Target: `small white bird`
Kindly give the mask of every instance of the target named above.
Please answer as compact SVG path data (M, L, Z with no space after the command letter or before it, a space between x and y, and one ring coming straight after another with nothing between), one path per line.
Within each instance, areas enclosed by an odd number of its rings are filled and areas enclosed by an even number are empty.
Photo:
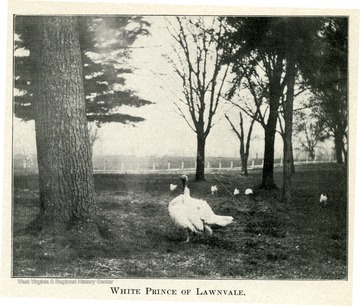
M177 185L171 184L170 185L170 190L173 191L177 188Z
M189 242L190 238L190 233L197 233L206 231L210 234L213 234L210 225L218 225L223 227L233 222L233 217L227 216L216 215L208 203L204 200L192 198L190 195L190 191L187 186L188 182L188 177L182 174L181 178L183 186L183 193L172 200L169 204L168 208L170 217L180 227L187 229L187 238L186 242Z
M253 194L253 190L249 188L245 190L245 195L249 195Z
M218 191L218 189L216 185L215 185L211 187L211 192L213 195L217 193Z
M233 194L235 195L238 195L240 192L236 187Z
M325 194L321 194L320 199L320 204L324 205L324 207L327 203L328 198L327 197Z

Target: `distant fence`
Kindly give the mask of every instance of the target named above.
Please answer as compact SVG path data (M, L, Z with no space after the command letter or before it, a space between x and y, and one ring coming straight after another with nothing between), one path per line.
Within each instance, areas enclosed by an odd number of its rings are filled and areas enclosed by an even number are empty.
M145 169L141 169L139 164L134 170L128 167L123 163L120 169L94 169L94 173L149 173L154 172L158 173L162 172L166 173L175 172L191 172L195 171L196 167L196 163L190 163L181 162L180 167L173 167L171 162L167 162L167 167L159 166L157 163L153 162L150 168L148 167ZM205 167L206 171L230 171L234 170L241 171L241 165L235 165L235 161L230 161L227 165L221 161L217 163L206 162ZM327 159L317 160L308 160L310 159L302 160L295 160L294 163L296 165L315 164L320 163L328 163L335 162L331 157ZM248 163L248 170L259 169L263 169L263 160L258 160L252 159L250 163ZM282 158L274 161L274 167L283 167L283 162Z
M182 172L186 173L195 171L196 165L192 158L188 157L183 158L179 157L146 157L112 156L94 156L93 163L94 173L161 173ZM241 169L241 163L239 158L235 159L225 157L221 158L208 157L205 165L206 171L210 172L214 171L236 171ZM37 173L37 165L36 156L27 156L14 156L14 173ZM323 158L313 160L297 158L294 162L295 165L335 162L333 157ZM263 160L258 158L248 160L248 170L259 169L263 169ZM280 167L284 164L282 158L276 158L274 161L274 167Z

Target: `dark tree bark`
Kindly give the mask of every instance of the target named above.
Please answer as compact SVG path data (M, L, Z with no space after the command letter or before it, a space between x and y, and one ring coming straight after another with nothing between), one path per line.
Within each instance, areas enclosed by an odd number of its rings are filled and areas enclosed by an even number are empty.
M73 17L37 17L34 23L37 33L37 40L30 50L30 55L34 61L35 90L34 96L36 103L36 116L35 121L37 150L39 174L40 202L41 209L37 224L42 231L51 235L61 235L74 226L81 224L89 237L99 235L99 212L94 197L94 188L92 166L91 151L86 118L81 54L77 29L77 19Z
M286 78L287 82L287 87L286 98L284 106L284 119L285 123L284 144L284 153L283 176L283 198L286 203L289 203L291 200L291 191L293 168L293 153L292 144L293 122L293 111L294 89L296 74L296 70L295 63L293 58L293 54L288 54L287 59L287 74Z
M341 132L339 133L334 132L334 136L335 152L336 159L337 163L341 164L344 163L344 157L346 157L346 152L343 139L343 135Z
M205 180L205 150L206 138L204 135L200 135L198 132L197 137L197 149L196 168L196 174L195 179L199 181L204 180Z
M268 72L269 82L269 115L267 123L264 127L265 131L264 163L263 170L262 182L261 187L265 189L273 189L277 188L274 181L274 165L275 141L276 129L278 117L278 111L280 103L280 99L282 94L283 81L281 81L281 75L283 66L282 63L282 58L279 54L277 61L277 65L272 74Z
M244 143L242 142L240 146L240 150L241 166L241 175L248 176L248 156L249 156L247 152L244 147Z
M272 189L276 188L276 186L274 182L274 151L275 137L276 129L275 131L271 128L270 127L265 130L265 142L264 157L264 161L262 177L262 182L261 187L265 189Z

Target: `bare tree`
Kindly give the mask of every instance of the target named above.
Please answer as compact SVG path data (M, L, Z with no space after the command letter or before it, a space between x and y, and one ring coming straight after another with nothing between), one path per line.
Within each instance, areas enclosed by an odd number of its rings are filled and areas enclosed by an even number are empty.
M226 114L225 116L232 128L232 129L235 133L240 141L240 147L241 169L241 174L248 176L248 166L247 168L249 153L250 151L251 137L253 129L253 126L255 122L255 118L252 118L250 124L247 134L245 133L244 126L244 122L241 110L239 113L240 120L239 125L239 130L236 128L228 116Z
M323 122L314 116L312 112L310 113L302 111L302 112L295 112L294 135L296 140L300 145L303 150L308 154L310 160L314 160L316 155L316 149L320 142L324 141L328 136L328 132Z
M236 63L236 72L237 76L234 80L234 86L228 95L230 102L251 118L259 123L263 127L265 136L264 162L262 183L262 187L268 189L275 188L274 177L274 148L276 128L278 119L278 111L285 86L285 80L283 76L283 58L274 56L258 54L254 52ZM246 91L250 94L251 99L242 99L242 103L235 103L230 100L236 91Z
M175 41L174 52L177 56L177 59L168 57L168 60L172 65L182 84L183 93L185 100L181 100L175 103L177 110L197 136L196 179L197 180L205 180L205 148L206 140L214 123L214 116L219 109L219 105L221 102L221 94L224 89L225 80L228 74L229 64L223 65L223 52L220 46L220 41L224 32L224 27L221 19L210 17L176 17L176 25L170 23L168 28L170 33Z

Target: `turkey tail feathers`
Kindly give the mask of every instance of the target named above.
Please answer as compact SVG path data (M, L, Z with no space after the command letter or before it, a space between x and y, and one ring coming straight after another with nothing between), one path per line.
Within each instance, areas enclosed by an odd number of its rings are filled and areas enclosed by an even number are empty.
M228 225L234 221L233 217L229 216L225 216L213 215L211 219L207 220L205 220L206 223L212 225L210 224L215 224L223 227Z

